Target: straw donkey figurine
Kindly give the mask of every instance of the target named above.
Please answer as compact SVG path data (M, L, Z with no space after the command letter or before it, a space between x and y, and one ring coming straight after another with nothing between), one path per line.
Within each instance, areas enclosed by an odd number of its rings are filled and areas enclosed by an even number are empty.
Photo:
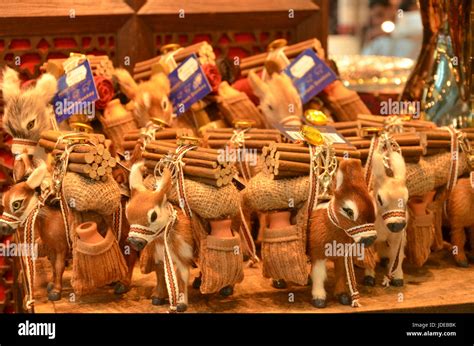
M326 304L326 294L324 283L327 277L326 260L332 260L335 264L336 278L335 295L341 304L355 307L359 306L359 294L357 290L352 259L355 255L357 244L361 244L362 250L364 246L370 246L376 238L376 233L374 225L375 217L374 207L365 182L361 164L359 160L348 159L341 162L336 174L334 194L330 202L318 205L311 215L311 224L309 238L309 249L312 266L311 276L312 280L312 304L318 308L324 308ZM327 252L328 247L334 244L344 246L345 251L341 256L334 248L332 254ZM346 292L346 283L348 283L350 292Z
M374 152L372 162L373 186L373 194L375 201L377 213L376 218L377 240L375 244L375 248L380 258L388 258L388 272L383 281L383 285L403 286L403 275L402 264L405 257L404 252L406 241L407 212L408 192L406 185L406 164L401 154L397 151L382 152L377 149ZM375 286L375 268L366 267L365 273L364 284L370 286Z
M146 246L154 246L153 257L157 279L157 284L152 295L152 305L165 305L168 290L171 309L182 313L187 309L188 299L188 282L190 270L194 257L194 242L189 218L178 208L174 207L167 199L166 195L172 186L172 175L166 167L155 191L147 190L144 184L142 173L143 161L132 165L130 177L131 198L126 207L126 215L131 227L128 241L138 250L142 250ZM174 262L178 268L175 274L174 268Z

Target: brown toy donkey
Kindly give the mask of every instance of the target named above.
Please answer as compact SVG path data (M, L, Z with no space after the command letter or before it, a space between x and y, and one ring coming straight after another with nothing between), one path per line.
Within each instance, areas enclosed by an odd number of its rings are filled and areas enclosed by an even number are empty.
M130 177L131 198L126 208L126 215L130 225L129 241L136 250L143 250L150 255L157 278L157 284L152 295L152 305L162 305L166 303L166 297L170 297L170 308L182 313L187 309L188 293L187 289L190 269L192 265L194 256L194 242L189 218L184 215L180 208L176 208L167 200L166 195L172 186L172 179L170 171L166 168L155 191L148 190L144 185L141 170L143 166L143 161L132 165ZM173 266L176 265L176 272Z
M376 233L374 225L375 217L374 206L366 185L361 164L359 160L348 159L341 162L337 172L334 190L334 195L329 202L318 205L312 214L309 241L309 247L312 266L311 276L312 280L312 302L315 307L322 308L326 306L326 292L324 288L324 283L327 277L326 259L334 261L336 278L335 295L341 304L346 305L358 306L359 293L357 291L353 263L353 259L356 255L363 256L364 252L364 246L369 246L376 240ZM349 286L349 293L346 289L346 282Z

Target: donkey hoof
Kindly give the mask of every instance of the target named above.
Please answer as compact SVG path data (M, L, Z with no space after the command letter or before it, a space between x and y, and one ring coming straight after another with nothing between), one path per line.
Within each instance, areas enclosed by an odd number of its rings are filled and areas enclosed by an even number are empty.
M114 288L114 294L123 294L129 291L129 287L124 284L120 282L117 282Z
M364 285L367 286L371 286L371 287L375 286L375 278L371 276L365 276L363 282Z
M49 293L54 288L54 284L53 282L49 282L47 285L47 292Z
M384 258L386 257L382 258L381 257L380 263L381 267L385 268L387 267L389 262L389 258Z
M402 287L404 284L404 280L402 279L392 279L390 283L392 285L390 286L398 287Z
M467 253L466 256L468 260L468 261L473 263L474 261L474 254L470 253Z
M192 285L193 289L200 289L200 288L202 281L201 277L196 277L193 282Z
M158 306L162 305L165 305L166 303L166 298L152 297L152 305Z
M272 286L277 289L283 289L287 288L287 284L285 280L281 279L277 280L272 280Z
M468 268L469 266L469 264L467 260L456 260L457 267L458 266L464 268Z
M227 297L233 294L233 286L230 285L223 288L219 291L220 295L224 297Z
M179 303L177 306L177 312L185 312L187 309L187 305L183 303Z
M48 292L48 300L51 301L59 301L61 298L61 293L60 291L52 290Z
M349 295L345 293L342 293L338 295L337 298L340 304L345 305L351 305L351 299Z
M312 299L312 305L317 308L325 308L326 306L326 301L325 299L321 299L317 298L319 299Z

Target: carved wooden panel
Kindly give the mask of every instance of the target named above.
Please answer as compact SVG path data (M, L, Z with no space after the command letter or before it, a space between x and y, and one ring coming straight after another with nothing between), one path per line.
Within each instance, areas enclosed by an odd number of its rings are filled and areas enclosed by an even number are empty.
M258 30L245 32L243 31L220 31L189 33L159 33L155 35L156 55L160 54L160 47L169 43L178 43L182 46L187 46L198 42L205 41L212 45L217 56L223 55L232 58L236 56L241 58L260 53L265 51L269 43L278 38L285 38L290 43L294 43L295 30L291 28L287 30Z
M16 67L25 79L35 78L39 73L39 68L44 62L50 58L61 58L68 57L70 52L79 52L87 54L107 54L113 60L115 55L116 43L116 34L112 33L110 34L78 35L60 36L46 36L16 37L0 38L0 60L12 67Z

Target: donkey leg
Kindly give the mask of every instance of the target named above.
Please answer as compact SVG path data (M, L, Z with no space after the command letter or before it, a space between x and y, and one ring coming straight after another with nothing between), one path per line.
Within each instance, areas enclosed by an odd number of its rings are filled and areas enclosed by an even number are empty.
M403 280L404 276L402 266L405 257L404 253L404 249L406 245L406 229L398 234L394 234L389 238L388 247L388 256L389 260L388 271L390 271L392 267L398 256L398 261L397 265L394 269L392 274L392 278L389 284L396 287L400 287L404 285L404 281ZM400 241L401 241L401 249L398 254Z
M324 286L325 281L327 277L326 259L321 260L317 260L313 263L312 268L311 274L312 284L312 305L318 308L322 308L326 307L326 292Z
M55 265L56 259L56 255L53 251L50 255L49 259L52 269L52 278L50 282L48 282L47 287L47 292L49 293L54 287L54 282L55 284L57 274L56 273L56 269Z
M336 283L334 291L334 295L338 300L340 304L345 305L351 305L351 297L346 288L347 284L347 279L345 267L344 258L339 256L334 262L335 266L335 271Z
M179 292L178 302L177 309L178 312L183 312L187 310L188 300L188 293L189 271L189 267L181 263L177 263L177 273Z
M457 265L461 267L468 267L468 263L464 248L466 240L466 237L464 227L461 225L451 225L451 242L453 246L453 255Z
M65 268L66 252L59 252L55 254L54 267L54 283L52 289L48 293L48 300L53 301L57 301L61 299L62 285L62 281L63 275Z
M154 289L152 295L152 304L155 305L162 305L166 304L167 292L166 287L166 283L164 270L164 266L163 262L160 262L156 264L156 266L155 271L157 280L157 284Z

